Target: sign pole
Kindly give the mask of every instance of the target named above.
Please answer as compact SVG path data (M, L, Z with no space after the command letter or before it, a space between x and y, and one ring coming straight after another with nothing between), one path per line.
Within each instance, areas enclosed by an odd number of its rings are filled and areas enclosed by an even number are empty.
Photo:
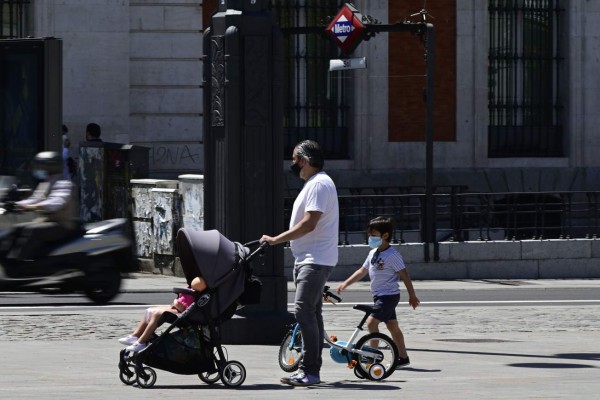
M433 25L427 23L425 40L426 54L426 133L426 232L427 232L425 252L425 262L430 261L429 250L430 242L434 247L434 260L439 260L439 247L436 239L435 218L435 206L433 194L433 134L434 112L433 102L434 98L434 89L435 41Z

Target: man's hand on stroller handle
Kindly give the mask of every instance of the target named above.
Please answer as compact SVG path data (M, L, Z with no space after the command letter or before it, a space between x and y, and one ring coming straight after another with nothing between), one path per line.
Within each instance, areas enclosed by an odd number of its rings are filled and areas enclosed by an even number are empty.
M259 240L257 240L249 242L244 244L245 247L250 247L255 245L260 244L259 249L260 250L264 250L269 247L270 247L270 245L267 241L263 241L262 238Z
M255 257L256 255L261 254L270 246L268 242L263 242L261 237L261 240L257 240L246 243L243 244L244 247L250 247L255 246L259 244L258 248L255 249L251 254L247 256L246 260L248 261Z
M275 238L267 235L263 235L259 240L259 241L261 244L261 246L266 243L266 245L271 246L278 244Z

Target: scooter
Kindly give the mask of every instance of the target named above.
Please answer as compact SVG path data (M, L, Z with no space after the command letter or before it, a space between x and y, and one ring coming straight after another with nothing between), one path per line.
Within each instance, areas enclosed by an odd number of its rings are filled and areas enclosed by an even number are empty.
M33 260L20 260L11 257L9 251L0 251L0 291L33 292L47 292L56 291L62 293L82 292L96 304L105 304L118 295L121 284L121 273L131 269L133 265L133 243L127 229L127 219L120 218L82 225L79 233L69 239L52 245L44 254ZM10 207L0 208L0 240L12 233L11 226L26 219L22 212L10 211Z

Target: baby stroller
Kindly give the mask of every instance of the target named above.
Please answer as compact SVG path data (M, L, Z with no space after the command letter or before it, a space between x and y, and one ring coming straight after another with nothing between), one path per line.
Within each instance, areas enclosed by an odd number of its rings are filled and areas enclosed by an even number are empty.
M136 353L123 349L120 353L119 369L121 381L129 386L136 383L143 388L152 387L156 381L156 373L153 368L165 370L176 374L197 375L204 383L213 384L220 379L227 387L238 387L245 381L246 370L240 362L227 360L226 352L220 342L220 325L231 318L239 306L258 303L260 299L261 282L252 274L251 259L262 252L268 245L264 242L251 253L249 247L258 245L258 240L244 245L230 241L216 230L198 231L183 228L178 231L176 239L180 260L188 286L195 277L200 276L206 281L208 289L202 292L197 292L190 289L173 288L173 293L188 293L194 295L196 301L180 315L164 312L158 325L166 323L171 324L159 335L155 335L146 348Z

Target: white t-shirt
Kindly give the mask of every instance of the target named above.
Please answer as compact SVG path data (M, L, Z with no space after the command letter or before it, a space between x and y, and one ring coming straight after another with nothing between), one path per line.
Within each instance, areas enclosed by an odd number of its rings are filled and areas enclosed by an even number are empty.
M326 173L321 171L308 179L295 201L293 207L290 223L290 229L303 219L305 211L317 211L322 213L314 230L300 238L291 241L291 249L294 256L296 265L311 264L316 264L330 266L335 266L338 261L339 211L337 192L334 182Z
M400 293L399 283L400 275L397 273L406 267L399 252L394 247L390 247L379 253L376 249L372 249L366 259L362 267L368 270L371 283L371 289L372 295L376 296L392 295Z

